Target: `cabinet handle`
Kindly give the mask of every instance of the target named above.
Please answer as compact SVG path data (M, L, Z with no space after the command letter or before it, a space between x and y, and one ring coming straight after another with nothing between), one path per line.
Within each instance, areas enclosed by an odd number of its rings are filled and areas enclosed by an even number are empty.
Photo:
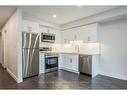
M88 35L88 41L91 41L91 39Z
M51 31L48 29L47 32L48 33Z
M70 58L70 63L72 63L72 58Z
M68 40L64 39L64 43L67 43L67 41Z
M74 40L77 40L77 35L75 33L74 38Z

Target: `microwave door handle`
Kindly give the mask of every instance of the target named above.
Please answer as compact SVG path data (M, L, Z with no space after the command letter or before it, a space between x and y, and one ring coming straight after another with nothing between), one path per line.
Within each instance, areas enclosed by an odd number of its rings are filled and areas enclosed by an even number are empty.
M48 60L48 64L50 65L50 60Z
M41 38L42 43L44 40L44 35L42 33Z
M49 64L49 59L47 57L47 64Z
M53 36L53 40L55 40L55 36Z

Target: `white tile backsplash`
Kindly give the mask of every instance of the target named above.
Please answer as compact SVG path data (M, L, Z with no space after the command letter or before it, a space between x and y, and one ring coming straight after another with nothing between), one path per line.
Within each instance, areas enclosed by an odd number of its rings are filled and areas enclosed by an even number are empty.
M52 51L55 52L61 52L74 53L88 54L100 54L99 49L99 43L83 43L79 44L78 45L76 44L54 44L50 45L52 46ZM79 52L78 50L79 48Z
M77 40L79 41L71 41L70 43L66 44L56 44L52 43L40 42L40 47L52 47L52 52L61 52L70 53L74 53L89 54L100 54L99 49L99 43L83 43L83 41L81 40Z

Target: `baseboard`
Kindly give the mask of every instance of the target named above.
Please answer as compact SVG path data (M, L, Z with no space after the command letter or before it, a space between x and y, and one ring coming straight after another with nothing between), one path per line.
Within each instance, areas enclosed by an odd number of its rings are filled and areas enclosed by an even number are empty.
M6 68L4 64L1 65L3 66L1 67Z
M19 79L18 77L17 83L19 83L23 82L23 79L21 78Z
M11 72L12 71L7 68L7 72L11 75L16 82L18 82L18 78Z
M99 74L102 75L111 77L119 79L126 80L127 82L127 76L114 73L105 72L103 71L99 71Z
M79 74L79 72L77 71L66 68L61 67L60 69L68 71Z

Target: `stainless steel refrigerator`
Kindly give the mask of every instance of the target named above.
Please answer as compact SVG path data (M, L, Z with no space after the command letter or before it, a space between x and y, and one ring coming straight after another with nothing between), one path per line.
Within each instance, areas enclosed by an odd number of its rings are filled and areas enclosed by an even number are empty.
M32 77L30 76L38 75L39 73L39 35L37 34L27 33L23 32L22 35L22 55L23 69L23 78Z

